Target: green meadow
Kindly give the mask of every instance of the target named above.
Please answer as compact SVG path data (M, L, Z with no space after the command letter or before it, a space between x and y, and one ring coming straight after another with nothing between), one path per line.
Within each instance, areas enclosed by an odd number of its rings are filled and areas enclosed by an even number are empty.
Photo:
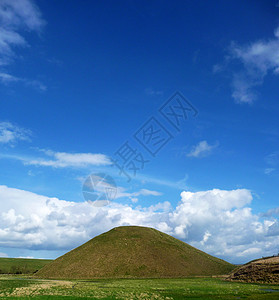
M0 299L65 299L69 300L74 299L83 299L87 298L94 299L187 299L269 299L279 299L279 285L250 284L246 283L230 282L225 281L221 278L202 277L178 279L118 279L84 280L41 280L26 276L4 275L0 275Z
M0 258L0 274L32 274L34 273L52 261L53 260L34 259L14 258Z

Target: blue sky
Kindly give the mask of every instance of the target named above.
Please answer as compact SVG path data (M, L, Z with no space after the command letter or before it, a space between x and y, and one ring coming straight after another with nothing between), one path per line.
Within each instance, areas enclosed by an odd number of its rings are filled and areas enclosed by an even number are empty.
M92 1L0 0L0 169L0 256L54 258L112 227L131 224L155 227L211 254L237 263L263 256L277 254L279 238L278 203L279 156L278 85L279 63L279 1L128 1ZM111 175L117 187L117 195L107 206L97 206L84 200L83 193L84 183L89 174L101 174ZM130 181L114 164L115 159L119 164L119 151L126 141L137 153L133 156L149 161L143 165L137 159L139 170L134 174L128 164L122 166L130 175ZM189 109L185 116L176 104L176 113L180 113L178 129L160 113L160 108L170 100L174 94ZM160 127L159 137L153 136L149 143L160 149L152 156L135 137L136 132L144 140L143 129L155 130L155 125ZM154 123L146 123L151 117Z

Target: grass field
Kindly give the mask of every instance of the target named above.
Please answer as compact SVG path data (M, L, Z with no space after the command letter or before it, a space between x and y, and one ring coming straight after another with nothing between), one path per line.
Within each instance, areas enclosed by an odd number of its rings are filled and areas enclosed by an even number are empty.
M279 299L279 285L248 284L248 283L227 282L219 278L212 278L208 277L198 278L176 279L122 279L100 280L88 281L90 280L73 280L69 281L57 280L40 280L25 276L8 276L0 275L0 299L66 299L70 300L75 299L83 299L87 298L96 299L168 299L230 299Z
M31 259L11 258L0 258L0 274L31 274L42 268L44 266L52 261L52 260Z

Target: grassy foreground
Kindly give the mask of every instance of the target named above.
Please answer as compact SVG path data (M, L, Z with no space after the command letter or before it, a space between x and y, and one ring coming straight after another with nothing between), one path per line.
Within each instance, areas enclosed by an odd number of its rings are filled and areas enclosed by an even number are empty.
M96 280L92 281L86 280L73 280L69 281L57 280L42 280L19 276L6 276L2 275L0 278L0 299L65 299L69 300L74 299L85 299L85 298L98 299L193 299L279 299L279 285L266 285L230 282L226 282L219 278L212 278L208 277L198 278L176 279L126 279Z
M33 259L13 258L0 258L0 274L31 274L37 271L53 260Z

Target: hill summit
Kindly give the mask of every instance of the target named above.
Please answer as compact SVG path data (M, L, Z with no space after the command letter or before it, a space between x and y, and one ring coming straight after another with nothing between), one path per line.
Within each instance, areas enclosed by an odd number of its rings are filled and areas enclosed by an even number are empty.
M123 226L115 228L92 239L81 246L73 250L58 258L38 271L36 276L42 278L84 279L95 278L138 278L183 277L197 275L216 275L229 273L234 267L234 265L207 254L179 240L166 234L152 228L133 226Z

